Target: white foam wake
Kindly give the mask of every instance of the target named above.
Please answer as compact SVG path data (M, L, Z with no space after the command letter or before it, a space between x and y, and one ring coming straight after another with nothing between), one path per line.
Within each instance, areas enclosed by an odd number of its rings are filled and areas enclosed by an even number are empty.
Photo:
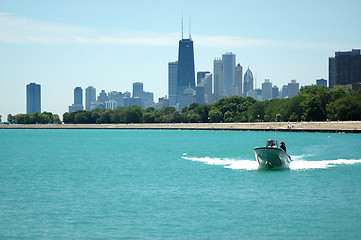
M258 163L254 160L239 160L224 158L199 157L189 157L183 154L182 158L188 160L199 162L210 165L219 165L225 168L241 170L258 170ZM345 159L331 160L311 161L303 160L296 157L291 158L295 160L290 164L290 170L297 170L320 169L324 169L344 164L354 164L361 163L361 159Z
M298 170L317 169L324 169L337 166L343 164L352 164L361 163L361 159L358 160L354 159L340 159L336 160L328 160L316 161L296 160L292 162L291 161L290 168L292 170Z

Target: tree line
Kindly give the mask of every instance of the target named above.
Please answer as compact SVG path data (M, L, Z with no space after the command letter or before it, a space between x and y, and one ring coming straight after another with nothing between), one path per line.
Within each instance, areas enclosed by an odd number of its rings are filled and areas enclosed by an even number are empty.
M318 86L312 85L301 88L298 95L289 99L273 99L261 102L249 97L233 96L226 98L222 98L213 103L209 104L201 105L194 103L187 107L183 108L181 112L177 111L174 107L164 107L160 109L156 109L152 107L145 110L137 106L125 107L121 107L114 110L106 109L94 109L90 111L77 111L63 114L63 122L67 124L90 124L113 123L202 123L236 122L279 121L322 121L331 120L335 121L340 120L344 121L351 120L361 120L361 90L357 92L340 86L330 89L324 86ZM41 114L20 114L10 117L9 123L60 123L58 116L45 112Z
M35 112L31 114L20 114L14 115L14 116L10 114L7 116L8 122L8 123L13 124L13 123L20 124L61 124L62 122L57 114L53 114L49 112L45 112L41 113L37 112Z

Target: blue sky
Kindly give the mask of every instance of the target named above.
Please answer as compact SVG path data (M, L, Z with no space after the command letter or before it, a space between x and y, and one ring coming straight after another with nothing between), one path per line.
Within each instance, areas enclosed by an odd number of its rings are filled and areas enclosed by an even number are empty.
M154 92L156 99L168 94L167 77L167 66L168 62L177 60L178 42L181 36L181 25L182 11L184 18L184 34L188 37L189 27L189 15L191 15L191 32L194 44L196 71L213 71L213 60L226 52L236 53L238 63L245 69L249 66L256 77L258 88L267 77L275 85L281 87L294 79L302 85L314 84L316 79L323 78L328 79L328 57L333 56L335 52L361 48L361 0L336 1L332 0L311 0L295 1L291 0L205 1L161 1L63 0L0 0L0 113L3 117L10 114L26 113L26 85L31 82L42 84L42 111L48 111L62 115L73 102L73 89L78 86L84 89L91 85L99 91L132 91L132 82L143 81L145 91Z

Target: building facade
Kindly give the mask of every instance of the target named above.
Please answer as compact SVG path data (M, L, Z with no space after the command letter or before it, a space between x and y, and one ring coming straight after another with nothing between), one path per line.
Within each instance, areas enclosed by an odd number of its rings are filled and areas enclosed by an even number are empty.
M297 96L299 91L299 83L296 82L296 80L291 80L291 83L288 83L287 91L288 93L288 98L291 98Z
M247 95L250 90L253 90L253 74L249 68L248 68L245 74L244 75L244 82L243 95L244 97L249 96Z
M181 108L190 104L183 102L184 98L180 97L184 94L188 96L190 91L185 92L186 89L190 88L194 90L195 88L195 76L194 55L193 42L191 38L187 39L181 39L179 42L178 63L177 76L177 102Z
M336 85L344 85L351 84L357 82L361 82L361 53L360 49L353 49L352 51L342 52L336 52L334 57L329 57L329 87L332 88Z
M32 83L31 83L26 86L27 98L27 105L26 110L27 114L31 114L35 112L37 112L41 113L41 88L40 84Z
M236 64L238 65L235 68L235 80L234 95L242 96L242 85L243 71L242 66L240 64Z
M220 59L215 59L213 63L214 82L214 101L215 101L223 97L223 61Z
M140 98L142 97L144 92L143 87L143 83L139 82L135 82L134 84L133 82L133 97L140 97Z
M326 86L327 88L327 80L323 79L317 79L316 81L316 85L319 86Z
M229 52L222 55L223 67L223 86L226 97L228 97L232 95L232 89L235 85L235 75L236 59L236 55L230 52Z
M92 87L94 86L90 86L86 88L85 93L85 110L89 111L90 110L92 109L92 103L96 102L96 88Z
M174 62L169 62L168 65L168 92L169 106L176 106L176 102L177 86L177 80L178 62L176 61Z
M272 98L272 84L269 79L265 79L264 83L262 83L262 101L264 101L268 100Z

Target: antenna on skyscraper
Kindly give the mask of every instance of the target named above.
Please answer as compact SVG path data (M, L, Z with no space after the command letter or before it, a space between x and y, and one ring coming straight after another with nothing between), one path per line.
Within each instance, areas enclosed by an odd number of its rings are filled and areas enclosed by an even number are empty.
M182 22L181 26L182 30L181 33L182 31L182 36L181 36L183 40L183 10L182 12Z
M191 39L191 15L189 15L189 39Z

